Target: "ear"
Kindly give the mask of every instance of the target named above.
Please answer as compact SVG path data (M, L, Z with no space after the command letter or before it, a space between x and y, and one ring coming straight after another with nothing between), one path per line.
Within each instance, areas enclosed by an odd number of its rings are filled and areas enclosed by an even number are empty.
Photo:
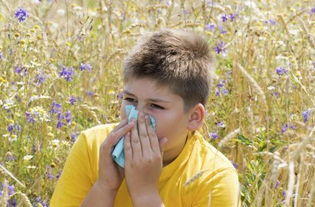
M188 119L187 128L189 131L193 131L197 130L202 126L205 115L205 108L202 103L198 103L189 111L189 115Z

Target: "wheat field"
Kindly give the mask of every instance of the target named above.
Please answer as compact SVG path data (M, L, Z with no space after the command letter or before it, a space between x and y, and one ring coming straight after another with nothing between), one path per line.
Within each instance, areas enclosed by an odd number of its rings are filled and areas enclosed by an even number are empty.
M237 169L240 178L242 206L246 207L253 206L296 206L310 207L315 206L315 25L315 1L307 0L216 0L212 1L200 0L115 0L0 0L0 202L0 206L49 206L49 201L69 151L80 131L98 124L119 121L119 111L120 103L117 96L122 88L121 68L125 56L141 34L163 28L188 29L195 31L206 39L212 54L216 60L214 78L207 108L207 115L203 133L209 142L225 154Z

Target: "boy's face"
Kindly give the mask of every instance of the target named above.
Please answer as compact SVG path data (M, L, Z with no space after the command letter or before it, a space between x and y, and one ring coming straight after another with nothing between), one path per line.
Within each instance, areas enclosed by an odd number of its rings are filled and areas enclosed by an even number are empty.
M140 78L142 79L131 78L125 85L123 93L123 100L121 108L121 119L126 118L125 107L127 105L134 105L137 110L154 117L156 121L156 134L159 139L166 137L168 141L165 146L164 151L164 158L170 157L178 151L180 152L186 140L187 133L188 131L186 127L189 119L189 113L184 113L184 103L182 98L174 93L166 86L160 86L156 84L156 81L148 78Z

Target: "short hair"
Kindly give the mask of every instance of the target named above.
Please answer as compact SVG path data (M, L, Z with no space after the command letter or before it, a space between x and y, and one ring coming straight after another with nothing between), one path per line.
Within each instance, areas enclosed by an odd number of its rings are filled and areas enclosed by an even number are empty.
M123 78L125 83L131 78L151 78L161 85L170 87L171 91L182 98L184 103L184 108L186 112L197 103L206 104L209 94L211 81L210 77L212 65L212 58L210 54L207 42L202 37L191 31L165 29L142 36L134 47L126 57L123 70Z

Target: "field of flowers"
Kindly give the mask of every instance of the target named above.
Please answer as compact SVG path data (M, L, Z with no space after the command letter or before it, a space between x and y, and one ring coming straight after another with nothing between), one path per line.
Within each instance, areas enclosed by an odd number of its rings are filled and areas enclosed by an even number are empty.
M216 59L215 79L207 108L206 130L205 135L210 143L221 150L231 161L238 170L241 184L242 206L315 206L315 34L315 2L310 0L218 0L214 1L198 0L150 0L144 1L128 0L0 0L0 197L0 206L47 206L69 150L81 130L98 124L119 121L119 101L116 96L122 88L122 82L120 74L123 58L141 34L161 28L181 28L192 29L206 38L213 55Z

